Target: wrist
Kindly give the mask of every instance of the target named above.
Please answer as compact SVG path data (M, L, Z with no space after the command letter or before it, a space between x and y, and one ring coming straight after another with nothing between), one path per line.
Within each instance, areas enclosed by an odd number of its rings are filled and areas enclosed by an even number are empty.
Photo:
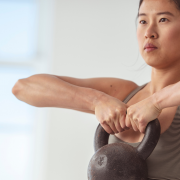
M96 94L94 99L93 100L93 110L95 111L96 106L103 101L106 101L107 99L107 97L108 95L102 92L98 92L98 94Z
M151 96L152 100L152 101L154 105L159 111L160 112L161 112L163 108L160 106L160 99L158 97L158 93L157 92L155 93Z

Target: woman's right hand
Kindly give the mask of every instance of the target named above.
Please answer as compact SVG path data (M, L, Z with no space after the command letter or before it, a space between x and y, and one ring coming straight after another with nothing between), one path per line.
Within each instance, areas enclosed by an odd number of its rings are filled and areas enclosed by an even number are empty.
M130 128L126 127L125 121L126 117L126 113L128 106L124 103L118 99L108 95L102 95L95 103L95 113L96 117L106 132L110 134L116 134L120 132L122 132L129 129Z

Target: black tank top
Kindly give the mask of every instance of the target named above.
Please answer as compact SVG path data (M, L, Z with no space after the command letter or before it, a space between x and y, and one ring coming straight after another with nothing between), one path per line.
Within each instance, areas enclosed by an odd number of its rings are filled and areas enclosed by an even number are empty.
M180 180L180 106L178 106L176 113L172 122L170 126L164 133L160 135L160 138L155 148L151 154L146 160L148 168L148 179L151 180ZM110 144L112 143L123 142L129 144L134 147L137 147L140 143L141 142L135 143L131 143L125 142L113 135L110 135L108 143ZM123 101L126 104L134 95L148 84L148 83L145 84L141 86L140 86L131 92Z

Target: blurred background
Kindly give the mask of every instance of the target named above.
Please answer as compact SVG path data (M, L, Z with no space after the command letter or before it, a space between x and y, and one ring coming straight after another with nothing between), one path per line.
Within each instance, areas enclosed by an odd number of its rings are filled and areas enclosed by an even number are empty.
M88 164L94 153L93 144L94 135L98 122L94 115L66 109L54 108L50 107L46 108L37 108L18 100L11 92L13 85L20 79L28 77L34 74L38 74L43 73L80 78L101 77L113 77L131 80L140 85L150 81L150 75L151 71L150 67L146 65L139 52L138 44L136 36L136 18L138 11L139 0L56 0L0 0L0 111L0 180L83 180L87 179L87 170Z

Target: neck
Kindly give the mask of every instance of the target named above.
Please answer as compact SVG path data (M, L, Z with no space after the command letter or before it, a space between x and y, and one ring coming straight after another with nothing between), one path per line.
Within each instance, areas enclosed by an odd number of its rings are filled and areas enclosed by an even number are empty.
M177 66L177 64L163 69L158 69L153 67L151 73L151 80L149 84L148 85L149 92L151 95L160 90L169 85L174 84L180 81L180 62Z

